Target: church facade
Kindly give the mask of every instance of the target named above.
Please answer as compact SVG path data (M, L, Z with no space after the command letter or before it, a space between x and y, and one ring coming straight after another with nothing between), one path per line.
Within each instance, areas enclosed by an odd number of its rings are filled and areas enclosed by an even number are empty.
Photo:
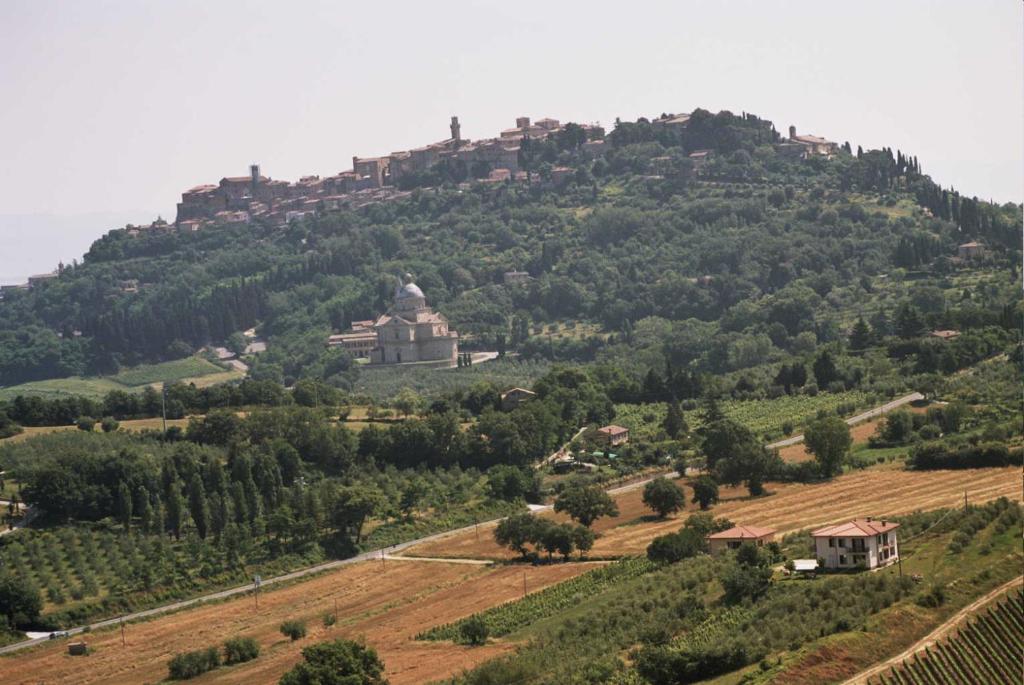
M453 366L456 364L458 349L458 333L449 328L447 319L427 306L426 299L421 289L413 281L407 273L396 290L394 303L387 313L377 319L373 326L377 336L377 343L370 355L371 364L396 364L416 362L445 362Z

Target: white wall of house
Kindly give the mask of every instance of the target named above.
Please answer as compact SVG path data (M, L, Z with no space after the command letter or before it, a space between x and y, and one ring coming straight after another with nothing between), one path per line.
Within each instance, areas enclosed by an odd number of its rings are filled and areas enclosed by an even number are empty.
M851 569L860 567L871 569L893 563L898 560L898 545L895 531L890 531L879 535L866 537L820 537L814 539L816 558L824 560L824 567L831 569Z

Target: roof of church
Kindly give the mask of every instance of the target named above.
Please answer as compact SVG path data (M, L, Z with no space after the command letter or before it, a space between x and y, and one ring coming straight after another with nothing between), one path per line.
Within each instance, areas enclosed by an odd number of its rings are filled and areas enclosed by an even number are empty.
M396 300L399 300L414 297L425 298L425 296L420 288L414 283L410 282L401 287L396 294Z

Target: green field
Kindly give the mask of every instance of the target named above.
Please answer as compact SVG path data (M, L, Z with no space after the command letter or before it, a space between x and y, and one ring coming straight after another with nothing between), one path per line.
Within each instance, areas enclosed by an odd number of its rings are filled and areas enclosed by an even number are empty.
M471 367L442 369L423 366L398 366L388 365L363 367L353 389L353 394L362 395L375 400L385 400L393 397L404 388L409 388L425 396L433 397L460 389L468 388L479 382L491 381L503 389L514 386L529 387L550 369L550 363L542 360L528 361L519 360L513 357L509 357L477 364Z
M112 390L135 392L153 383L182 381L220 375L224 377L220 380L229 380L241 376L240 372L228 371L200 357L191 357L183 359L155 364L142 365L125 369L115 375L99 377L75 377L29 382L0 389L0 401L13 400L17 395L34 396L50 399L74 395L84 396L93 399L101 399Z
M837 412L843 415L852 415L855 411L883 402L862 391L850 391L839 393L821 393L815 396L803 395L786 396L768 400L728 400L721 403L721 408L726 416L743 424L757 435L774 438L785 436L783 429L789 423L795 433L809 421L814 419L818 411ZM650 403L641 405L617 404L615 422L629 428L632 436L644 439L654 439L663 431L661 427L665 418L667 405L663 403ZM685 418L691 430L697 428L701 422L702 410L684 411Z

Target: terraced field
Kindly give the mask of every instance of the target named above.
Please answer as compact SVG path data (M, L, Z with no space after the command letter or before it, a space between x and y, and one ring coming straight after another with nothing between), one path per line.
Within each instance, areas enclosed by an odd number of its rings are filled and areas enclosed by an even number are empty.
M1017 590L960 628L956 634L906 661L900 666L868 682L872 685L945 685L949 683L988 685L1002 684L1013 685L1022 682L1022 661L1024 657L1024 593Z

